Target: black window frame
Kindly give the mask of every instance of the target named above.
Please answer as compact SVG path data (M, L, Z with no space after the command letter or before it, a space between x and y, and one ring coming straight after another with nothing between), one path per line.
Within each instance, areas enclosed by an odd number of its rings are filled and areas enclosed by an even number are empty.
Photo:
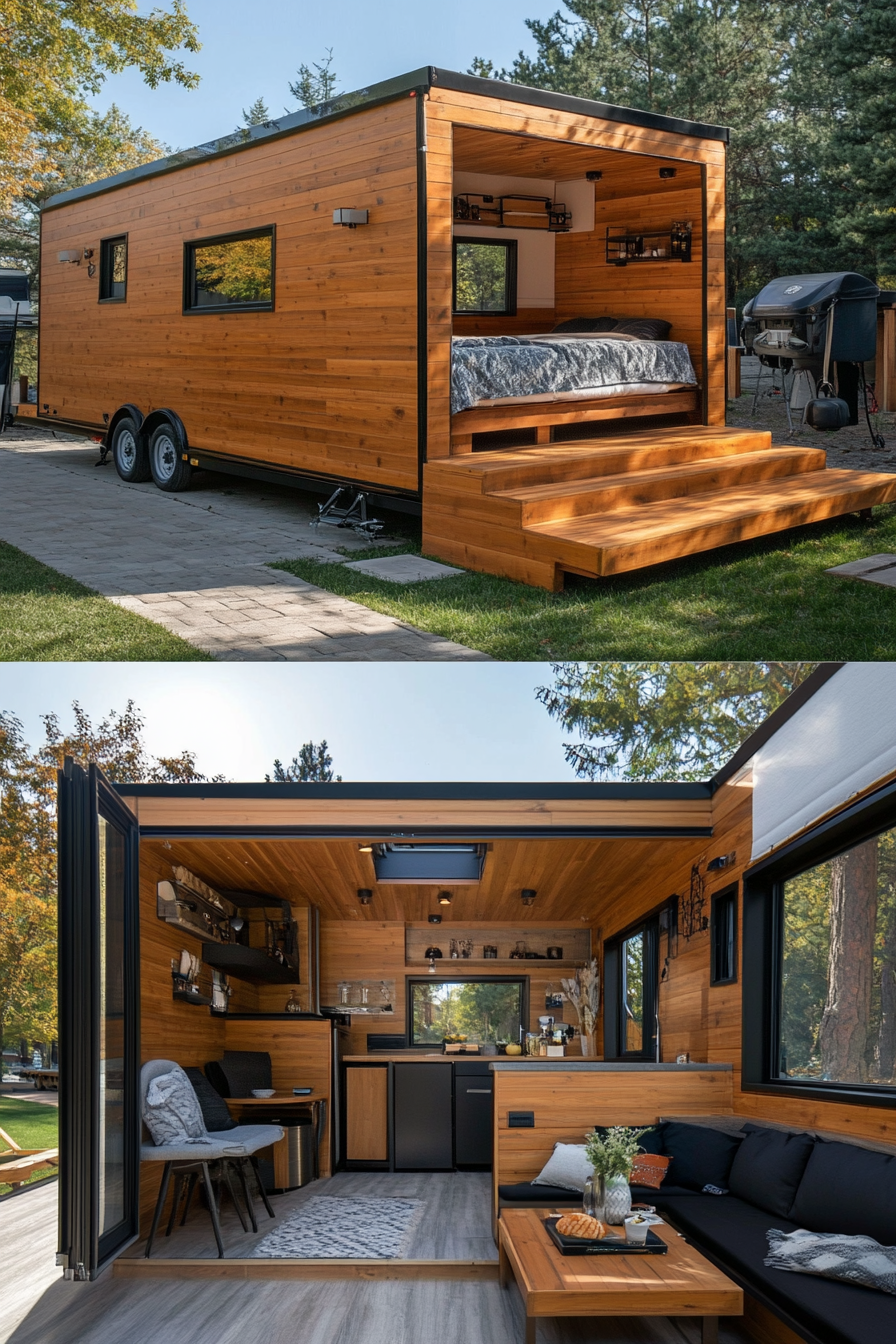
M641 919L604 942L604 1058L609 1061L654 1062L656 1058L659 999L660 922L658 911ZM625 1048L625 1015L623 1001L623 978L621 972L621 953L623 944L640 933L644 935L643 1006L642 1048L636 1052Z
M454 237L452 243L452 314L456 317L475 317L479 316L500 317L516 317L518 302L518 241L514 239L506 239L465 235ZM503 246L507 253L505 294L506 306L502 309L473 310L469 309L459 310L456 305L457 297L457 244L473 244L481 246Z
M812 1100L893 1108L896 1103L896 1087L781 1078L775 1074L780 1033L781 979L780 970L783 951L783 903L785 882L896 826L896 780L822 822L774 854L750 868L743 877L742 958L742 1091Z
M127 299L127 288L129 257L128 233L121 233L100 240L98 303L124 303ZM124 243L125 249L125 269L124 292L120 297L106 292L111 284L111 259L113 246L120 243Z
M276 225L270 225L188 240L184 241L183 268L183 315L197 315L251 312L266 312L275 310L276 251ZM263 301L253 301L219 305L196 305L192 301L195 290L195 252L198 248L231 242L235 242L259 237L269 237L271 242L271 299Z
M738 944L739 884L735 882L712 894L711 901L710 930L710 987L736 983L738 979ZM721 956L721 943L725 938L726 930L730 930L730 940L725 956ZM727 960L727 968L723 963Z
M409 1049L434 1044L429 1042L414 1042L413 1006L413 986L419 985L466 983L484 983L488 984L511 983L520 985L520 1002L521 1022L524 1032L528 1031L530 992L530 977L525 975L473 975L451 974L447 973L441 974L410 976L406 977L406 1041Z

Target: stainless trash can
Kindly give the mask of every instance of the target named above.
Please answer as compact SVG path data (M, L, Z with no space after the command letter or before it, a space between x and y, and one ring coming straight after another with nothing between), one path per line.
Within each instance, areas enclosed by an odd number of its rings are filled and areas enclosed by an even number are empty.
M292 1189L301 1187L314 1179L314 1127L311 1123L284 1125L284 1150L285 1162L280 1169L286 1176L285 1185L281 1188Z

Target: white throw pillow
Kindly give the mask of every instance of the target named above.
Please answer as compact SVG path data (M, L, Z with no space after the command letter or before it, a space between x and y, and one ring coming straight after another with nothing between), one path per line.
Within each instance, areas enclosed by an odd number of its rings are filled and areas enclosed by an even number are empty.
M553 1186L583 1193L586 1179L593 1175L593 1167L586 1157L584 1145L565 1144L557 1142L549 1161L531 1184Z

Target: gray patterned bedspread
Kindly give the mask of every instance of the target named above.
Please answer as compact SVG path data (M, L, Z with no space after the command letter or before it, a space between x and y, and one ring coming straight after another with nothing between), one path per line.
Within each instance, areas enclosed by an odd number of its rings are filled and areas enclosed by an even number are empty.
M552 340L548 337L497 337L454 337L452 343L452 414L468 409L482 400L510 396L544 395L623 383L651 382L693 384L697 382L686 344L666 341L623 341L599 338Z

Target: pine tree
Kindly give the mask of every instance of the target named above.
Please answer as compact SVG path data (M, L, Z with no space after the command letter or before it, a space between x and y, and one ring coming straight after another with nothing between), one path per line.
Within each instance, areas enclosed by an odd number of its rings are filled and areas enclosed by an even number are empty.
M263 99L259 97L249 108L242 110L243 125L247 128L267 124L270 120L270 112Z
M286 783L309 782L333 782L342 782L342 777L338 775L334 777L332 766L332 758L329 753L327 741L323 739L319 744L309 741L302 745L298 754L286 768L280 760L276 759L273 766L274 774L265 776L265 782Z
M304 108L312 108L335 97L337 88L338 78L333 68L333 47L325 50L325 57L319 62L313 62L311 67L304 63L298 68L296 81L289 84L290 91Z

